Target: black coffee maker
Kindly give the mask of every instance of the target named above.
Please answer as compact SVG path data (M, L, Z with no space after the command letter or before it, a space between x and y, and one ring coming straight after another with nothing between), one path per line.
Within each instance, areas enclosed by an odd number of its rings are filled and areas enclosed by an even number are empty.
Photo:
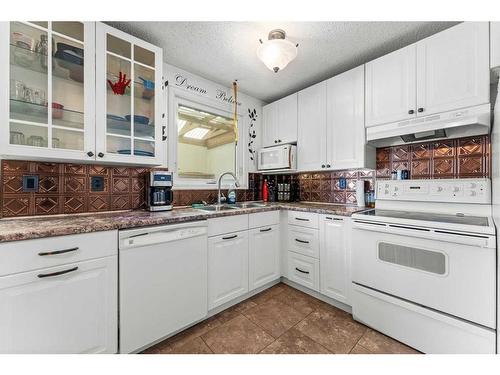
M149 211L161 211L172 210L173 194L172 190L173 184L173 173L166 171L150 171L147 177L147 207Z

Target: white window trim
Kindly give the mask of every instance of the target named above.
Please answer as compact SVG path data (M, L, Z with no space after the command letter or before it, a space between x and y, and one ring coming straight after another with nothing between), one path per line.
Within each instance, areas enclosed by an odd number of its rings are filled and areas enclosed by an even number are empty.
M217 190L217 182L213 183L207 183L207 181L202 179L188 179L177 176L177 144L178 140L177 117L177 109L179 105L183 105L202 110L225 117L232 118L234 114L229 110L229 107L215 100L186 92L177 88L169 87L167 96L168 106L168 123L167 127L168 135L165 145L168 151L163 154L168 155L168 160L165 161L165 165L174 173L174 190L188 189L191 190ZM236 152L236 173L240 183L239 189L248 189L248 171L245 152L247 140L246 133L243 126L238 125L238 142ZM222 189L228 189L233 180L224 178L222 185ZM242 124L243 117L240 113L238 116L238 123Z

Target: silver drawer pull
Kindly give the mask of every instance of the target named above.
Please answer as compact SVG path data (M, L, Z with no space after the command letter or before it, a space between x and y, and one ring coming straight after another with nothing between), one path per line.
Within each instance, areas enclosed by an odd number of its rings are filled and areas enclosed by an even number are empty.
M238 235L231 235L233 236L222 237L223 241L224 240L232 239L238 237Z
M57 255L66 253L76 251L80 248L78 247L74 247L72 248L61 250L52 251L42 252L38 253L39 256L44 256Z
M309 221L309 219L297 217L295 217L296 220L301 221Z
M65 270L47 274L39 274L37 275L39 279L40 278L53 277L66 274L78 270L78 268L77 266L70 269Z
M295 270L301 273L305 274L309 274L310 272L302 270L296 267Z
M342 220L344 219L340 218L326 217L326 219L331 220L340 221L344 221Z
M298 239L296 237L295 241L301 243L305 244L309 244L309 241Z
M264 229L260 229L260 232L266 232L271 231L272 228L268 228Z

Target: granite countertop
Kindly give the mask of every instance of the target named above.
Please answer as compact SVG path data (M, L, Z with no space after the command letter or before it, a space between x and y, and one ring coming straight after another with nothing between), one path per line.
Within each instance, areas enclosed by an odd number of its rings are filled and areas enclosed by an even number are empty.
M354 213L366 210L362 208L331 204L311 203L269 203L264 207L241 208L236 210L218 211L204 211L200 209L188 208L175 208L171 211L159 212L151 212L143 210L123 211L116 211L103 213L42 216L19 218L8 218L0 219L0 243L5 242L91 232L170 224L194 221L224 216L230 216L276 210L290 210L335 215L350 216Z

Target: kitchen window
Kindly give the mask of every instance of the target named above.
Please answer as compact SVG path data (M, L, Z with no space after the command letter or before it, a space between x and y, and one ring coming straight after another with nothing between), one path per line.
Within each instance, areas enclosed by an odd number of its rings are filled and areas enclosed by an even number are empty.
M216 189L217 179L222 173L230 171L237 175L242 185L245 185L244 171L241 155L242 151L243 139L237 141L234 124L231 112L212 105L208 106L204 103L176 98L171 108L171 116L169 132L170 136L170 154L169 167L175 171L174 183L176 187L200 189ZM233 181L229 176L223 183L224 188L228 188Z

